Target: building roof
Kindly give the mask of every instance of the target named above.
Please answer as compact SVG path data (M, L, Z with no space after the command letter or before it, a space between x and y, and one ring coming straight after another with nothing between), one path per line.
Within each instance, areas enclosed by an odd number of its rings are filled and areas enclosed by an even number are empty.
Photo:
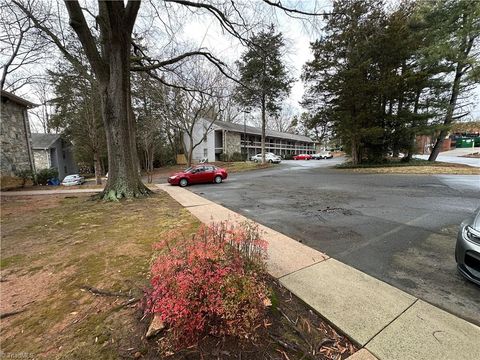
M249 134L261 135L262 131L261 128L253 127L247 125L245 128L243 124L236 124L227 122L219 121L215 121L214 125L219 128L229 131L242 133L245 132ZM266 129L266 137L271 137L290 140L295 141L307 142L311 143L315 142L313 140L306 136L294 134L275 131Z
M35 149L48 149L59 139L61 135L59 134L54 134L36 133L32 133L32 148Z
M39 106L40 105L35 104L20 97L9 92L2 90L0 90L0 92L2 100L7 99L10 101L26 107L31 108Z

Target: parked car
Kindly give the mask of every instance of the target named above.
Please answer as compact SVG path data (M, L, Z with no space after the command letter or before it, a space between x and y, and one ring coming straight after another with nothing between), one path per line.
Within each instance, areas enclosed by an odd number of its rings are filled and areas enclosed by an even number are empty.
M64 186L69 186L80 185L84 183L85 182L85 178L84 177L79 175L80 174L73 174L71 175L67 175L63 180L61 184Z
M480 206L470 217L462 222L460 226L457 238L455 254L455 258L457 263L457 267L459 271L464 277L480 286Z
M312 156L308 154L301 154L293 156L293 160L311 160L312 158Z
M269 163L280 163L282 160L283 159L279 156L272 153L265 153L265 161ZM262 160L262 154L260 153L261 154L257 154L251 157L250 160L256 162L261 162Z
M312 159L318 160L323 159L328 159L333 158L333 154L329 151L322 151L318 153L312 155Z
M203 164L190 167L181 172L176 173L168 178L168 182L172 185L178 185L184 187L191 184L204 183L220 183L227 178L228 175L226 170L209 164Z

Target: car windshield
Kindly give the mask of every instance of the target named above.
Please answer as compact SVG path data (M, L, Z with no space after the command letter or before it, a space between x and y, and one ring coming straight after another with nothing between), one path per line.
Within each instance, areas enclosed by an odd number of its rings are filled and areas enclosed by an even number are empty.
M71 180L75 179L78 175L70 175L66 176L64 180Z
M194 168L195 167L190 167L186 169L185 168L184 172L191 172Z

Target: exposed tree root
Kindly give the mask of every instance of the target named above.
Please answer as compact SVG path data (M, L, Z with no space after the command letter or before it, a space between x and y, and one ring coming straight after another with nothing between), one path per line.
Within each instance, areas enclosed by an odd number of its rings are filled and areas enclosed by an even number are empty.
M99 195L101 199L108 201L118 201L122 199L132 199L148 197L152 194L152 191L146 187L142 182L141 184L132 189L127 186L112 186L106 187L104 191Z
M88 286L82 286L81 289L88 291L96 295L105 296L125 297L129 297L132 296L128 293L122 292L112 292L107 290L99 289L94 287Z
M2 313L0 315L0 319L4 319L11 316L24 312L26 310L19 310L17 311L8 312Z

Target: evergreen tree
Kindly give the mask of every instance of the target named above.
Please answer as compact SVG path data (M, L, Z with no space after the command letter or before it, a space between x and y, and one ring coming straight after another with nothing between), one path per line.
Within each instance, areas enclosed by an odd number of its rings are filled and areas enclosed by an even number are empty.
M480 2L475 0L439 0L435 1L423 1L418 14L423 17L431 37L431 41L424 51L428 59L433 62L442 62L449 67L445 75L450 75L451 79L449 89L449 100L442 117L440 130L433 150L429 158L430 161L435 161L442 147L445 138L455 120L464 116L466 112L462 114L460 94L468 92L471 86L480 82L479 40L480 36Z
M281 33L276 33L273 25L267 30L251 37L249 49L242 55L241 59L237 64L240 74L240 82L243 84L237 87L237 100L240 105L249 108L257 108L261 109L262 131L261 143L262 153L262 163L265 163L265 134L267 113L270 115L277 115L281 107L282 100L290 93L291 85L293 79L288 76L285 66L282 61L282 49L285 45L283 37Z
M429 119L439 114L438 110L443 104L445 85L440 76L445 69L441 62L428 60L422 52L429 40L428 30L418 24L414 3L401 3L395 10L387 12L383 3L369 0L357 1L342 0L334 3L335 13L343 14L329 17L323 37L311 44L314 59L305 65L302 78L307 83L303 104L313 113L309 127L314 128L330 120L337 135L351 152L353 164L359 164L365 159L372 162L382 161L389 153L398 156L401 151L408 153L406 160L411 158L415 145L415 135L429 127Z
M105 133L100 108L101 107L98 89L95 82L79 73L70 63L64 61L57 64L57 69L54 71L49 71L49 77L54 89L55 97L53 101L55 112L49 120L49 127L59 129L73 144L75 157L78 161L93 165L97 184L101 184L101 177L104 170L104 164L107 158L107 153Z

